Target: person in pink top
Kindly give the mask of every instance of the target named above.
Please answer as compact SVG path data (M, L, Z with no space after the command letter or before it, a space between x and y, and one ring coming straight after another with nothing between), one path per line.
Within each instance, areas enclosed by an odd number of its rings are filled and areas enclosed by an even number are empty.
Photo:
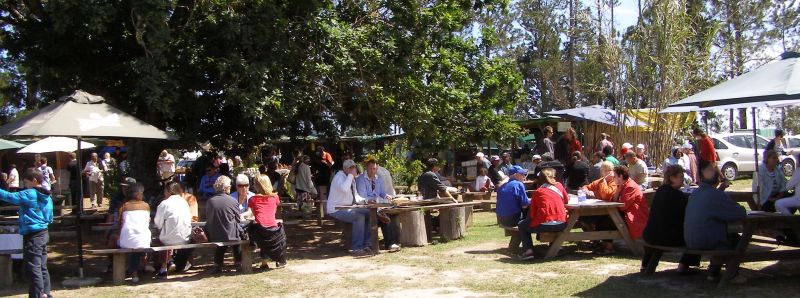
M278 223L276 219L276 214L280 201L279 197L273 190L272 184L268 176L263 174L258 174L254 180L256 194L248 200L248 210L241 216L246 217L251 213L254 220L247 229L251 238L260 249L260 254L262 261L261 268L265 269L269 269L268 260L270 259L276 262L277 268L282 268L286 266L287 260L287 245L285 232L282 223Z

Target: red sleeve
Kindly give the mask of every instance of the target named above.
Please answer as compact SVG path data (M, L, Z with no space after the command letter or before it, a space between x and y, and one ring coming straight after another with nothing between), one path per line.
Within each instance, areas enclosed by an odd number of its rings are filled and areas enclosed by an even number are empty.
M711 161L716 161L716 156L715 149L713 145L713 142L710 137L705 137L701 143L701 150L700 154L702 160Z
M627 182L621 193L620 197L625 206L620 209L624 211L634 206L637 202L637 196L643 196L638 188L638 185L631 185ZM630 178L629 181L633 181Z

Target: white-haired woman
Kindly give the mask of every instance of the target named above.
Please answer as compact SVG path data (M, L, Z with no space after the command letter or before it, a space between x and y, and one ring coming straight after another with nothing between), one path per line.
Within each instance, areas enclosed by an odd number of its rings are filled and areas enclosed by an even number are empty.
M239 224L240 214L239 206L238 202L229 195L231 187L231 179L223 175L216 179L214 186L215 195L206 202L206 223L205 228L209 242L221 242L236 241L240 240L241 228ZM216 249L214 260L216 267L216 272L222 272L224 257L227 247L222 246ZM241 246L232 246L235 263L237 269L241 268Z

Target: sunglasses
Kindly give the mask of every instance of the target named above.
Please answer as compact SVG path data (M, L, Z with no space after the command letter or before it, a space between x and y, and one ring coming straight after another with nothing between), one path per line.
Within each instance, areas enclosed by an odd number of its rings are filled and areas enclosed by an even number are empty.
M237 187L249 187L249 185L237 185Z

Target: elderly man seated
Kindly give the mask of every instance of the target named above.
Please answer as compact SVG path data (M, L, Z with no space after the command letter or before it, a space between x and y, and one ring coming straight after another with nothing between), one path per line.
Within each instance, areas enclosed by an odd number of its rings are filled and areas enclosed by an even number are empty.
M377 162L373 159L368 159L365 164L365 172L360 175L356 178L356 187L358 194L369 202L384 203L389 203L393 196L386 193L384 187L384 182L378 174L378 167ZM396 215L387 216L379 213L380 217L379 225L384 237L384 245L386 250L393 251L397 251L401 248L396 242L396 233L393 226L389 223L396 218Z
M331 183L330 193L327 199L326 208L328 215L339 221L352 224L352 231L351 254L354 256L365 256L373 253L370 248L371 238L369 224L369 210L362 208L336 208L342 206L351 206L366 203L366 200L357 193L356 189L355 176L357 173L356 163L349 159L342 162L342 169L336 173Z

